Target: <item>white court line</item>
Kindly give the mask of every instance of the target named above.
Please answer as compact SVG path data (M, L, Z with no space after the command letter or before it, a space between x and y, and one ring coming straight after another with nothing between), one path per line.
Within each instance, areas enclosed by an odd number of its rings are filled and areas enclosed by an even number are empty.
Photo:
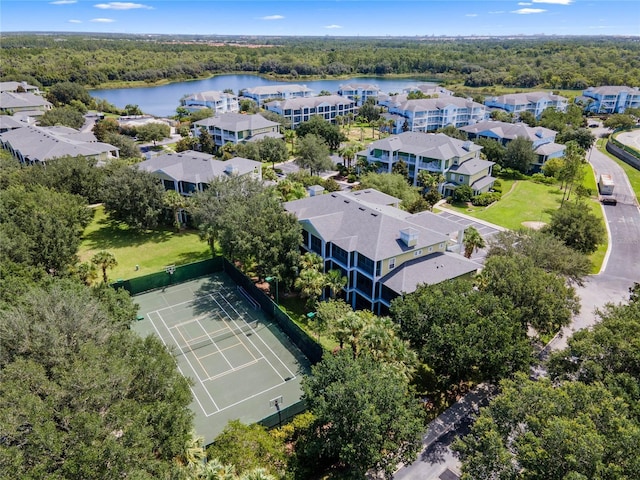
M219 412L220 410L216 403L213 399L211 395L204 385L200 377L188 358L177 340L171 331L167 326L164 320L160 314L156 312L158 316L159 316L165 327L171 336L186 360L193 372L196 376L202 387L207 393L208 396L214 405Z
M227 409L233 407L258 396L268 392L288 383L290 381L284 382L284 381L274 386L252 395L234 403L227 406L221 409L216 412L209 414L204 414L208 417L214 415ZM292 380L296 377L294 377L290 380Z
M163 336L161 335L152 318L150 313L147 315L152 325L158 336L167 349L169 349L168 345L165 341ZM189 386L193 396L205 415L206 416L210 415L205 409L200 401L193 388L193 387ZM182 376L186 378L187 377L182 370L176 360L176 364Z
M171 326L171 327L168 328L175 328L190 324L194 322L199 320L204 319L209 316L209 312L205 314L185 321Z
M205 333L205 334L216 348L221 355L228 364L231 369L233 369L234 368L230 361L227 358L217 344L213 339L211 336L199 321L197 321L197 322L199 326Z
M237 367L233 367L231 370L227 370L218 374L209 377L203 380L203 382L214 380L221 377L225 376L229 374L243 369L247 367L255 364L259 362L260 360L261 359L257 359L244 364Z
M258 337L269 351L275 356L289 373L292 377L296 376L275 352L271 348L264 340L259 334ZM223 297L225 301L235 312L238 316L243 317L227 299ZM273 366L269 360L265 358L265 359L272 367L280 377L284 380L284 379L277 371ZM235 320L232 319L233 322L236 323Z

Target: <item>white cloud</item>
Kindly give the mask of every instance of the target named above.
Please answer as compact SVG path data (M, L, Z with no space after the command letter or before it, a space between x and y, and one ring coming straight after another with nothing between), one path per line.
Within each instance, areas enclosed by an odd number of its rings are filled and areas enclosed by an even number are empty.
M556 5L568 5L572 4L575 0L532 0L533 3L558 4Z
M532 3L528 2L518 2L517 6L529 6L533 5Z
M339 29L344 28L340 25L332 24L333 25L328 25L323 28L327 29Z
M506 11L489 11L488 14L502 14L506 13Z
M77 0L55 0L57 1L53 1L49 2L50 4L55 5L62 5L73 4L77 3Z
M68 23L78 24L82 23L82 21L75 19L70 19L69 21L68 19Z
M469 14L464 15L467 17L477 17L478 15L479 14L471 13Z
M107 3L94 4L94 7L101 9L126 10L135 9L153 9L153 7L142 4L129 2L111 2Z
M280 20L285 18L284 16L280 15L270 15L268 16L260 17L261 20L265 20L269 21L274 20Z
M548 10L543 9L523 8L521 9L510 12L512 13L524 15L529 14L536 14L545 12Z
M114 19L106 18L96 18L89 20L94 23L112 23L116 21Z

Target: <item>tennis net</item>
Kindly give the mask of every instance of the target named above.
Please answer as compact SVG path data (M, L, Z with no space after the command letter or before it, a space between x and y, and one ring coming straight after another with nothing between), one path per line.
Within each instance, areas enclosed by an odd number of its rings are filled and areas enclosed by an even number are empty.
M187 343L186 345L179 345L176 354L178 356L204 347L208 345L211 345L231 337L239 335L249 336L256 328L259 322L256 320L236 329L230 329L227 331L214 336L208 336L206 339Z

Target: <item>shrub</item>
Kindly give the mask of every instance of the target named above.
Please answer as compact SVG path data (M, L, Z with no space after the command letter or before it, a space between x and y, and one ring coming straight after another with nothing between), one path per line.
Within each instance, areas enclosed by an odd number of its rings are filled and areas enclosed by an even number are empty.
M353 174L349 174L347 179L348 183L352 183L356 182L357 178L355 174L351 173Z
M549 177L545 175L542 173L536 173L531 176L531 179L533 182L548 185L552 185L556 181L553 177Z
M487 206L501 199L501 193L497 192L493 192L491 193L483 193L472 198L471 201L472 205L477 206Z

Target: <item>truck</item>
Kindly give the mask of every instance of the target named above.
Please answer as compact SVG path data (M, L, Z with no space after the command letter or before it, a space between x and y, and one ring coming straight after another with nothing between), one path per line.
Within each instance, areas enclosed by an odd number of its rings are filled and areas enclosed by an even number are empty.
M599 178L598 185L600 195L613 195L614 191L615 184L611 175L606 173L602 173Z

